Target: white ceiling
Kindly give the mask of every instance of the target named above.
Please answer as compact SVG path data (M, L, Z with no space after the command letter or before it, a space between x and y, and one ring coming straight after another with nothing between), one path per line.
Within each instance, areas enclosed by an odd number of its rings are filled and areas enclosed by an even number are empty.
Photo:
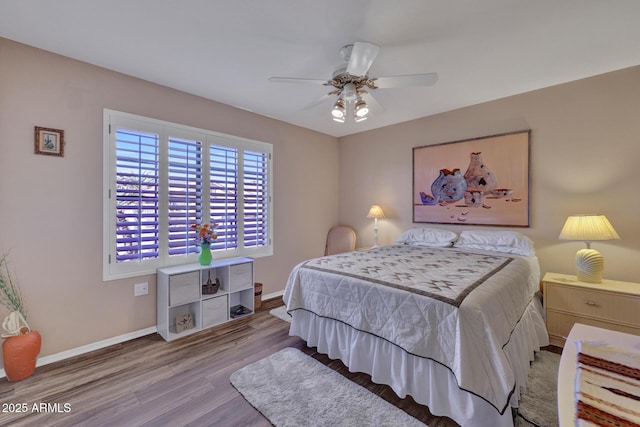
M75 0L0 0L0 36L260 114L338 137L640 64L640 1L636 0L240 0L121 0L95 1ZM332 100L308 111L303 108L332 89L324 86L268 82L270 76L304 77L328 80L341 61L339 48L355 41L367 41L381 45L381 50L368 75L372 77L433 72L439 73L439 82L433 87L390 89L379 89L371 92L385 110L372 112L368 120L358 123L334 123L330 115Z

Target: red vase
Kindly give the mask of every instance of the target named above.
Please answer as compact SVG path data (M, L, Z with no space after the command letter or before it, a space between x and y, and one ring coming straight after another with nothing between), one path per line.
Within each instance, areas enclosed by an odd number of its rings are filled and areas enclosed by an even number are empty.
M35 372L36 360L41 348L41 335L36 331L31 331L26 334L5 338L2 348L4 367L7 378L9 382L16 382L27 378Z

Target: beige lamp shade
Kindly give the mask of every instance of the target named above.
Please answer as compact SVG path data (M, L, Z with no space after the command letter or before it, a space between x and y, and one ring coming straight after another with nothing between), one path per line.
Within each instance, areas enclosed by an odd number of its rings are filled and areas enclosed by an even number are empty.
M565 240L576 240L588 242L606 240L621 239L609 221L604 215L590 214L574 215L568 217L560 233L559 238Z
M559 238L565 240L577 240L586 242L588 248L577 251L576 258L576 264L577 280L590 283L601 283L602 281L604 266L604 261L602 256L596 249L591 249L590 244L593 241L599 241L620 239L620 237L606 217L604 215L588 214L583 215L573 215L568 217L560 233Z
M384 213L379 205L372 205L367 215L367 218L377 218L375 219L383 218L385 217Z

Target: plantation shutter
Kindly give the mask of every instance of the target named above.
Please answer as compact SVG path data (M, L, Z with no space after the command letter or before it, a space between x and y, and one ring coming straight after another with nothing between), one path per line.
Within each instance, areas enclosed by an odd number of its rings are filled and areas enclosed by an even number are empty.
M243 180L244 188L244 215L243 219L244 229L244 247L258 247L268 245L268 215L269 209L268 174L267 153L244 151L244 176Z
M217 259L241 256L261 257L273 255L272 184L272 145L266 143L116 111L105 109L103 125L103 192L105 199L103 214L103 280L110 280L154 273L157 268L197 262L200 249L200 240L192 226L196 224L217 224L213 231L217 236L211 245Z
M116 157L115 161L116 175L115 195L116 203L116 236L115 259L116 263L131 261L140 261L158 257L159 243L159 232L158 228L159 212L158 202L159 186L159 134L123 129L116 129Z
M168 250L169 256L193 253L198 252L198 235L191 225L202 222L203 196L202 192L203 186L202 142L185 139L170 137L168 144Z
M226 250L238 248L238 149L214 145L210 145L210 222L218 224L214 230L218 237L216 241L210 245L213 250Z

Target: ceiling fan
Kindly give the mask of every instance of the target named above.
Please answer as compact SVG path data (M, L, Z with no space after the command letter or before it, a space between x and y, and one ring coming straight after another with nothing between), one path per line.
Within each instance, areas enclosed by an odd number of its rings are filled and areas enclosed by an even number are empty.
M368 91L369 90L422 86L432 86L438 81L438 73L431 73L377 77L369 77L368 72L380 50L378 45L367 42L356 42L345 46L340 49L340 54L345 63L339 66L334 72L330 80L289 77L272 77L268 79L273 82L292 83L306 83L333 86L333 90L305 107L305 109L311 109L321 104L334 96L338 97L331 112L334 121L344 123L347 116L351 114L356 122L366 120L369 112L369 106L375 106L382 110L382 108Z

